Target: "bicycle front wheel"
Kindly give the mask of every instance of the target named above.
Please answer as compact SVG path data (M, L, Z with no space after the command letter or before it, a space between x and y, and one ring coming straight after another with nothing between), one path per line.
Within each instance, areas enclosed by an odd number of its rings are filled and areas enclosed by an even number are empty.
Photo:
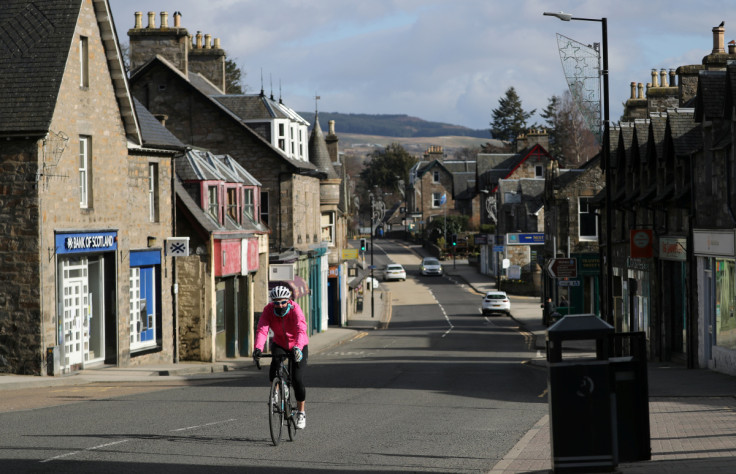
M282 395L280 378L276 377L272 382L268 404L269 410L269 427L272 441L274 445L278 445L280 442L284 418L284 413L285 401Z
M289 390L289 396L286 402L290 408L288 412L287 424L288 428L288 432L290 441L293 441L296 436L297 431L296 424L296 419L297 409L296 405L294 401L294 396L293 385Z

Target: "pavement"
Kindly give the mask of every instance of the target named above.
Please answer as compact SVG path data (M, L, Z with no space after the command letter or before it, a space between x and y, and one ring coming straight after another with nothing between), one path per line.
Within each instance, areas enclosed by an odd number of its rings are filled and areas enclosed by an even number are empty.
M629 473L736 473L736 378L706 369L689 369L676 363L650 362L648 372L651 460L618 464L614 472ZM0 374L0 391L26 388L84 384L96 382L159 381L161 376L176 378L200 377L206 374L253 368L252 360L247 357L211 363L182 362L141 367L116 367L106 366L86 369L66 376L32 376ZM356 337L361 333L388 326L391 318L390 292L379 284L372 298L366 293L363 311L352 316L345 327L329 327L326 331L310 336L310 353L314 354L330 350ZM553 467L551 458L549 416L545 414L489 472L493 474L508 473L534 473L551 472ZM528 361L533 370L547 370L545 354L546 327L542 324L540 298L510 295L512 302L512 318L519 323L520 331L529 337L538 352ZM478 273L478 268L461 259L443 261L446 276L466 285L479 294L495 288L495 278ZM418 245L404 244L420 258L427 253Z

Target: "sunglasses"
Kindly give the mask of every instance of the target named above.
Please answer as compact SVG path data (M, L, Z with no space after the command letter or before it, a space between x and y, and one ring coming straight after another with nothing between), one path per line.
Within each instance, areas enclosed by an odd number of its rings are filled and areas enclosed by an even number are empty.
M288 305L288 300L284 301L275 301L272 303L276 306L284 306Z

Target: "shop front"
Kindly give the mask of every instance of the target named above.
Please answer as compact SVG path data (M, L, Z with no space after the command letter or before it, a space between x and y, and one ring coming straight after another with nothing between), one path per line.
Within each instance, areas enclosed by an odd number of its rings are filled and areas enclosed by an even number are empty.
M71 233L59 232L55 234L56 265L57 271L57 289L56 306L58 310L56 321L56 341L62 373L70 373L91 365L117 362L117 326L115 318L116 292L116 269L117 231L111 231Z
M697 269L698 307L698 336L699 346L698 355L699 365L736 376L736 262L734 258L735 241L733 230L694 230L693 232L693 251Z

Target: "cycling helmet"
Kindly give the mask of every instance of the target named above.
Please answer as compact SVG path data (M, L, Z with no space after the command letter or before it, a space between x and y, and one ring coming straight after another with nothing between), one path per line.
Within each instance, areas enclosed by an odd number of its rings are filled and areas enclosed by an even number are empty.
M288 287L284 286L276 286L270 290L269 296L272 301L280 299L291 299L291 291Z

